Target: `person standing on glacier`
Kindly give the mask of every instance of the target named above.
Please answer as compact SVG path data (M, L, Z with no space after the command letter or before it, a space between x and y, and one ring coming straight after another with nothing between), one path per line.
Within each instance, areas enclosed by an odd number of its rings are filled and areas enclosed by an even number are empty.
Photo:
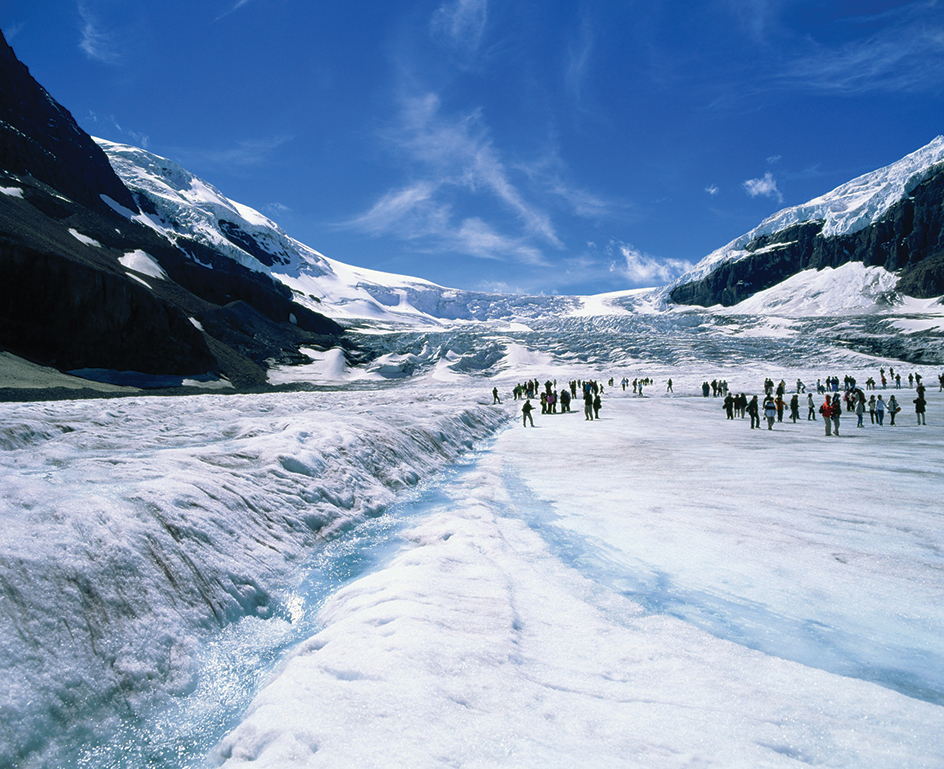
M523 426L527 426L528 422L530 421L532 427L534 427L533 416L532 417L533 406L531 403L530 399L526 399L526 403L522 406L523 422Z
M826 394L824 403L820 406L820 413L822 414L823 418L826 436L831 436L831 420L832 410L831 397L827 394Z
M758 396L754 395L746 408L747 412L750 417L750 429L760 428L759 406L758 401Z
M895 416L900 411L900 407L895 396L896 395L891 395L887 404L887 408L890 418L890 425L895 427Z
M768 430L772 430L773 423L778 413L778 409L774 399L768 396L763 405L764 415L768 424Z
M866 403L864 393L860 390L856 390L855 407L855 413L857 417L857 427L861 428L864 426L863 422L866 409Z
M840 395L838 393L833 396L832 406L830 414L833 425L833 433L835 437L839 437L840 433L839 432L842 409L842 404Z

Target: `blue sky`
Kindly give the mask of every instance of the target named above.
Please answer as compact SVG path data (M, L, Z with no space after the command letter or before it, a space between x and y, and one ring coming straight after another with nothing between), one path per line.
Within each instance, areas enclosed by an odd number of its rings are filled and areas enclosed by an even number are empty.
M319 0L3 0L0 27L22 62L88 132L172 158L234 199L265 212L293 236L333 258L356 265L419 276L453 287L531 293L589 293L661 284L784 206L799 204L867 171L889 164L944 133L944 0L906 2L735 0L621 2L597 0Z

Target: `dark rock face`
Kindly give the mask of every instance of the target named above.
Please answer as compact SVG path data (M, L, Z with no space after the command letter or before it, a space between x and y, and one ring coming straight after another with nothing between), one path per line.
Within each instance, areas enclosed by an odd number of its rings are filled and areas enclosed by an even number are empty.
M867 266L881 266L900 275L898 290L911 296L929 298L944 294L944 168L940 168L913 190L910 196L898 202L878 221L864 229L846 236L828 238L821 236L823 222L803 223L771 235L758 238L747 245L746 250L753 252L764 251L735 262L723 264L703 279L676 287L670 294L671 301L681 304L708 306L716 305L731 306L804 270L839 266L851 261L861 262ZM769 248L783 243L781 248Z
M153 231L114 212L100 197L103 193L133 212L139 210L133 196L116 176L103 152L33 79L0 36L0 81L5 86L0 109L0 186L8 192L0 194L0 348L61 370L93 368L179 376L219 373L241 388L265 385L267 361L290 363L308 360L297 349L302 345L324 348L344 343L340 325L295 303L290 290L267 275L253 271L199 243L180 238L174 244ZM167 277L133 273L118 261L126 255L142 250Z
M104 194L131 210L138 211L133 197L114 172L105 154L86 133L79 128L69 112L56 102L31 76L26 66L17 60L14 53L0 32L0 82L4 86L0 104L0 168L12 174L32 176L74 201L99 212L104 212L108 208L99 195Z
M271 254L264 248L248 233L243 230L235 223L225 220L219 220L220 227L225 236L234 244L248 253L270 268L277 263L286 264L287 260L282 257Z

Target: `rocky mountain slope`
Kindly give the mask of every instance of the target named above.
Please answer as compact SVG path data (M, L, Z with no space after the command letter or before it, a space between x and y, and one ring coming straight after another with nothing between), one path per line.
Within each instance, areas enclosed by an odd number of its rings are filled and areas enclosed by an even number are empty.
M185 237L171 240L134 219L143 213L97 144L79 128L72 116L39 85L0 35L0 82L4 82L4 97L0 105L0 348L61 370L100 369L157 375L224 377L239 388L264 385L269 362L307 361L299 346L335 346L343 331L338 324L294 301L291 290L266 274L251 270L210 245Z

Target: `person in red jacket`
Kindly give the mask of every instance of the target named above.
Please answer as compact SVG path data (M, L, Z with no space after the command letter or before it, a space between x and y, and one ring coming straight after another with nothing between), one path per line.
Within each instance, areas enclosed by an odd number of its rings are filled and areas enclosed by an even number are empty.
M829 394L827 394L824 401L819 410L823 418L825 429L825 436L831 436L831 422L832 406Z

